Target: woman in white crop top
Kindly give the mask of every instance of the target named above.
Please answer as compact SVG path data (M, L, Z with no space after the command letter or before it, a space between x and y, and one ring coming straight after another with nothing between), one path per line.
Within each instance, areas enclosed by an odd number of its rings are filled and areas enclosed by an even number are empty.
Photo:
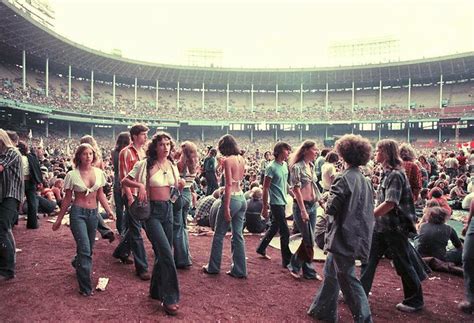
M145 222L145 229L155 254L155 261L150 286L150 297L159 300L166 313L170 315L176 315L178 310L179 294L178 277L172 250L173 228L173 208L170 198L170 192L173 187L182 189L183 184L179 179L179 174L177 168L173 163L169 153L175 148L171 137L167 132L157 132L153 137L146 152L147 158L136 163L133 169L122 181L122 185L139 189L138 199L142 201L150 200L151 209L150 216ZM147 175L149 176L149 188L146 183Z
M105 175L102 170L92 166L96 159L96 153L92 146L88 144L81 144L77 149L73 160L76 168L67 174L65 180L64 187L66 194L56 221L53 226L54 231L59 230L63 218L71 203L74 194L74 201L70 211L70 227L76 242L77 252L72 264L76 269L76 273L79 284L81 294L85 296L92 295L91 273L92 271L92 251L95 240L95 234L98 222L98 206L97 201L99 201L106 211L110 218L114 218L114 216L103 191L103 187L106 183Z

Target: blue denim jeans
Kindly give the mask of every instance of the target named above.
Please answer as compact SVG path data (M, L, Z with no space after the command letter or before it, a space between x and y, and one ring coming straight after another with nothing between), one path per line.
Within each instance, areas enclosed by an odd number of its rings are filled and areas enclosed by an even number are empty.
M472 304L474 301L474 220L472 220L469 226L465 237L465 241L463 249L463 255L462 257L463 261L464 279L466 296L466 300Z
M240 195L232 195L230 201L231 223L227 222L224 217L224 197L222 197L222 202L217 215L215 230L212 244L210 257L207 269L208 273L219 273L220 271L223 245L223 241L230 225L232 234L231 243L232 260L233 262L231 266L231 274L236 277L247 277L245 249L245 241L243 235L243 228L245 217L246 206L246 201L243 194Z
M371 247L369 258L367 264L363 264L361 270L361 277L360 279L367 296L371 289L377 266L379 261L386 251L390 251L397 274L401 277L404 293L404 297L403 304L417 308L424 305L422 288L419 277L410 258L410 249L408 239L403 233L396 231L386 231L384 232L374 232Z
M73 262L75 268L80 290L84 294L90 295L92 291L91 277L92 269L92 256L95 239L95 234L98 223L98 209L88 209L73 205L70 212L70 228L76 242L76 254L75 259Z
M173 256L172 248L173 230L173 208L171 202L151 201L151 214L149 219L145 221L145 230L148 238L152 245L155 256L154 264L150 286L150 295L153 299L157 299L168 305L174 304L179 302L179 287L177 273Z
M17 216L17 211L19 202L13 198L4 198L0 205L0 275L9 278L13 278L15 275L15 268L16 258L15 249L16 251L14 236L13 238L12 229L15 219Z
M174 219L173 220L173 242L174 256L176 267L183 268L192 265L191 257L189 250L189 240L187 226L187 217L189 210L191 202L191 192L189 188L184 189L180 197L181 201L181 207L173 210Z
M122 193L120 185L114 184L113 193L115 203L116 219L117 217L116 223L116 227L119 234L123 237L124 237L126 229L126 222L124 209L125 207L125 200L127 200L122 197Z
M302 243L314 245L314 233L316 221L316 203L309 203L305 202L305 207L307 212L309 216L309 221L305 223L301 217L301 212L299 207L297 203L294 203L293 207L293 211L294 223L297 227L301 234L302 238ZM316 277L316 272L313 266L312 262L305 262L300 259L296 253L294 253L288 265L288 269L298 274L302 268L304 278L313 279Z
M339 289L343 292L344 298L346 303L351 310L354 322L372 322L371 314L368 301L362 285L355 275L355 259L334 254L329 253L326 260L324 268L324 280L307 312L308 314L316 319L332 322L337 322L337 310Z
M119 244L114 251L113 255L115 258L128 257L131 251L133 254L135 267L137 274L149 271L148 270L148 265L143 240L141 234L142 223L131 216L128 212L128 205L125 199L124 202L126 205L126 213L125 217L127 221L127 228L125 232L125 236Z

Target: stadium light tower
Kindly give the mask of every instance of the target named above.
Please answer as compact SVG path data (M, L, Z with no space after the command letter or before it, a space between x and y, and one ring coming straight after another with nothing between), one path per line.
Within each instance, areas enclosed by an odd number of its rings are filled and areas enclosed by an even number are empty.
M329 47L329 61L334 66L349 66L356 65L375 64L391 62L395 62L400 60L400 41L392 36L385 36L387 37L354 40L338 42L332 43Z

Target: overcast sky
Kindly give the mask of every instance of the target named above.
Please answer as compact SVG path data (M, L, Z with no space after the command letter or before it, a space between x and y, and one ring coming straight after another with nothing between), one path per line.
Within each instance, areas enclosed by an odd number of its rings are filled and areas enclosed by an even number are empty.
M108 52L115 48L120 49L124 57L159 63L188 65L189 61L185 51L194 48L219 50L224 54L219 65L227 67L306 67L335 65L327 50L332 43L379 38L394 38L400 40L399 52L396 56L403 60L474 51L474 0L252 0L137 0L133 1L117 0L49 0L56 13L56 31L74 41L92 48Z

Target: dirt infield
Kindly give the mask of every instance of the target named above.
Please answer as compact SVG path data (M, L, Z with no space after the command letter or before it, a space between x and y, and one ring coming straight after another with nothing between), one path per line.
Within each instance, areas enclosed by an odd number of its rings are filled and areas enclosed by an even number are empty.
M154 321L171 320L194 321L264 321L271 322L294 321L311 321L305 311L321 282L304 280L296 282L280 264L279 250L269 248L268 253L273 260L265 260L258 258L254 251L260 236L246 236L246 247L248 259L248 279L238 280L223 274L230 266L230 239L225 238L222 274L214 276L209 276L201 272L201 266L207 262L212 236L189 236L194 265L191 269L178 271L181 295L180 310L178 316L172 318L165 315L158 302L148 296L149 283L141 281L134 275L134 266L121 264L111 256L117 240L111 244L106 240L96 241L93 259L93 280L96 284L99 277L111 278L106 291L96 292L93 297L87 298L79 295L75 273L70 263L75 251L75 244L69 228L63 226L59 232L51 232L52 224L41 218L41 228L37 230L26 230L24 220L14 230L17 246L23 250L17 254L17 273L16 278L0 285L0 321L7 322L55 321ZM457 311L457 303L463 299L463 283L462 278L436 273L423 283L426 308L417 314L405 314L396 310L395 306L402 298L401 282L388 261L382 261L378 269L370 301L374 322L473 322L474 317ZM339 309L340 322L351 322L349 309L342 303ZM154 262L150 244L145 238L149 264ZM321 274L323 265L317 262L316 267Z

